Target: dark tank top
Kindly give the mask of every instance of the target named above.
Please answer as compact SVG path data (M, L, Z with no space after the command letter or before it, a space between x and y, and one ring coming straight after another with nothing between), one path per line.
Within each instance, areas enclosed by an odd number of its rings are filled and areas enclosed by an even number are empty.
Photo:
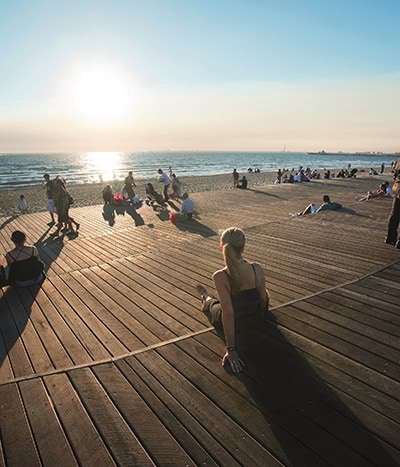
M21 251L20 251L16 257L10 256L14 261L10 266L9 273L9 280L10 284L15 284L15 283L38 279L43 271L43 265L37 256L34 256L34 250L32 247L31 257L21 261L17 261L17 259Z
M251 289L247 289L242 291L236 296L231 295L232 303L235 319L240 319L259 314L259 308L258 289L257 287L258 283L258 279L256 269L253 263L252 266L255 278L255 287ZM232 278L225 269L225 273L226 273L232 285Z

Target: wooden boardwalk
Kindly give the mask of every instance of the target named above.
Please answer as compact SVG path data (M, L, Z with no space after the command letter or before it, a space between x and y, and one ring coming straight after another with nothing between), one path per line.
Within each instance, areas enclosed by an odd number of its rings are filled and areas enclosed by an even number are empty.
M193 195L198 211L195 222L175 226L145 205L137 214L104 212L102 206L73 209L73 216L82 224L78 238L50 237L48 212L0 220L0 253L9 249L12 230L26 230L30 242L37 245L48 268L48 277L41 288L21 289L5 288L0 291L0 465L15 466L200 465L383 466L400 465L400 251L383 243L391 199L382 199L356 204L353 197L379 185L377 179L319 181L295 186L271 186L243 192L233 191ZM217 245L220 231L232 225L244 228L247 236L246 258L262 263L273 306L263 326L240 338L239 346L247 367L238 377L220 366L225 346L201 312L195 285L200 282L213 289L211 274L223 264ZM304 218L291 218L288 213L300 210L311 201L319 203L325 191L347 208L337 212L326 212Z

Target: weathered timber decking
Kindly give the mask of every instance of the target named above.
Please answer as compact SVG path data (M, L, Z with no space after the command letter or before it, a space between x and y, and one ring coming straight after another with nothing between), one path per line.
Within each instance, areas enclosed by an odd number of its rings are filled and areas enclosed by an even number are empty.
M41 288L21 289L4 288L0 293L0 464L10 466L204 465L381 466L400 465L400 251L383 243L391 199L379 199L357 204L353 197L379 185L378 178L323 182L194 195L198 212L194 222L175 226L145 205L139 212L141 218L118 214L112 227L100 206L73 209L72 214L82 224L78 238L49 237L48 212L0 220L0 253L10 249L10 232L21 228L38 247L49 273ZM246 258L262 263L273 306L263 326L238 339L246 371L236 377L220 365L225 346L199 310L200 304L194 286L200 282L213 289L211 274L223 264L218 245L219 232L232 224L246 229ZM326 191L346 209L302 218L289 218L289 213L301 210L311 201L318 203Z

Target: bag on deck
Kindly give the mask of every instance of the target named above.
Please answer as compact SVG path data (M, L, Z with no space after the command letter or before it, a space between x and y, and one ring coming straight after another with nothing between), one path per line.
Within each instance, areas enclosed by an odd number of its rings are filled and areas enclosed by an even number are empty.
M117 206L122 206L124 201L124 199L122 195L118 193L113 196L113 204Z

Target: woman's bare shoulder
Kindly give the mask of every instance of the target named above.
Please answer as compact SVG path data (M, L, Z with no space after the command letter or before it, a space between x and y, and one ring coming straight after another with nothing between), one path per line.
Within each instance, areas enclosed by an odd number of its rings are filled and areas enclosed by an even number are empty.
M215 281L215 279L220 280L225 277L226 277L226 267L223 268L219 270L215 271L212 277Z

